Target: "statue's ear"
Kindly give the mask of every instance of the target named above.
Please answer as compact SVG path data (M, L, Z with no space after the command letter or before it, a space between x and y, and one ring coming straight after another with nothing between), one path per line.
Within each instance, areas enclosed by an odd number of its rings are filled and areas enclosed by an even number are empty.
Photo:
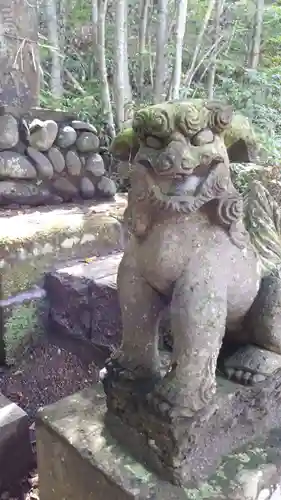
M259 149L259 145L254 128L247 117L239 113L235 113L230 126L222 133L229 157L230 162L239 163L256 163Z
M256 147L251 144L247 144L244 139L240 139L233 143L227 150L229 158L230 163L255 163L257 160L257 154Z
M133 161L139 149L139 142L138 138L136 134L132 128L127 128L123 130L116 136L111 144L110 149L111 154L118 160L123 161Z

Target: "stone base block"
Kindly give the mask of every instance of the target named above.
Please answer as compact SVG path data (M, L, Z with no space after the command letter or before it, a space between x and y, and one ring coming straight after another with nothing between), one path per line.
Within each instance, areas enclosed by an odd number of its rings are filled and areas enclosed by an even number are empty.
M119 366L112 362L103 381L107 399L107 411L106 422L115 438L133 454L136 459L147 463L151 470L177 485L185 486L192 481L195 485L215 472L223 456L261 436L280 425L281 417L281 370L264 382L252 387L238 386L218 376L217 381L217 394L209 406L193 415L184 416L181 408L169 404L151 380L132 380L125 378ZM163 359L163 376L166 372L169 362L167 353Z
M64 399L39 411L36 424L38 461L40 488L40 500L60 500L64 498L68 500L100 500L108 499L121 500L137 499L146 500L281 500L280 479L281 475L279 463L281 432L272 433L258 442L253 443L224 458L214 474L207 482L203 482L197 487L188 486L181 488L161 479L136 460L115 441L105 424L106 406L105 398L101 385L97 383L95 387L88 389Z
M30 345L30 342L38 338L44 331L44 316L46 312L46 304L44 300L46 293L42 288L37 287L30 290L5 300L0 300L0 365L13 365L21 356L27 345Z
M15 485L16 482L23 478L23 476L29 472L33 464L33 457L29 434L29 427L27 414L18 406L10 401L0 393L0 494L7 489Z
M0 218L1 233L0 238L0 266L2 281L2 294L1 299L6 299L18 293L29 289L36 284L41 285L44 273L61 266L63 262L107 254L111 252L123 250L123 237L121 223L123 213L126 207L126 196L116 196L116 200L112 202L73 204L67 204L62 206L42 207L35 209L27 209L18 213L12 210L2 211Z

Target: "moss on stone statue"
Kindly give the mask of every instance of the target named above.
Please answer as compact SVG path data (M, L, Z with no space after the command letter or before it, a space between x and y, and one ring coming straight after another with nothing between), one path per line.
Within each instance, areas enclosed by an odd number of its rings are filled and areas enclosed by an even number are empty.
M110 151L115 158L124 161L128 160L131 158L133 159L138 150L139 146L139 142L137 136L131 127L127 127L129 128L124 129L116 136L111 145Z
M115 138L111 146L111 152L116 159L123 161L133 160L137 152L139 145L139 141L135 130L138 122L142 121L142 127L149 129L150 117L155 113L159 113L159 117L162 111L166 119L158 122L159 129L167 127L171 129L175 126L175 120L172 119L173 115L178 117L181 116L183 121L192 108L196 110L204 109L204 105L205 101L201 99L193 99L185 101L173 103L169 102L158 105L151 106L138 110L135 114L132 127L125 128ZM248 118L240 113L234 113L231 124L223 133L225 143L227 148L231 148L236 143L243 141L247 148L254 150L259 150L259 144L253 127ZM199 126L201 121L202 128L204 125L204 120L207 112L202 112L196 117L194 125ZM236 161L241 161L241 159L236 159Z

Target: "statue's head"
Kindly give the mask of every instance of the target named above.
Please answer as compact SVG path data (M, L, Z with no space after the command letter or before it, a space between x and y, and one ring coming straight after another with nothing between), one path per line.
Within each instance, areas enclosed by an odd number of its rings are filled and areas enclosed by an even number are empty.
M184 102L170 102L145 108L135 113L133 124L133 131L138 140L139 148L133 162L138 170L138 165L146 168L151 180L148 190L149 196L154 203L158 203L161 210L165 207L179 212L190 213L199 209L210 202L214 202L209 211L210 215L215 214L217 222L232 231L243 218L243 201L231 182L228 154L224 140L224 133L231 124L232 118L232 108L217 102L205 102L201 100L192 99Z
M205 102L201 100L192 99L184 102L169 102L144 108L135 113L133 124L133 129L138 139L140 146L135 161L146 166L161 182L170 180L171 184L170 188L176 191L184 188L185 193L194 194L198 187L208 176L217 164L221 163L220 172L224 169L224 177L229 177L229 160L223 136L226 129L231 123L232 117L232 108L216 102Z

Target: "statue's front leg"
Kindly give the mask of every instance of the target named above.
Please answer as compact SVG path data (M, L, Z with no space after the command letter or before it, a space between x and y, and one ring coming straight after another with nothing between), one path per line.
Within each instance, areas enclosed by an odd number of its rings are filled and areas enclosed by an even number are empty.
M216 391L216 382L215 375L218 356L225 330L227 306L226 280L218 273L217 266L206 260L191 266L195 271L188 270L182 275L175 285L171 307L171 325L174 339L173 358L171 369L150 397L155 403L165 402L173 409L173 413L183 416L191 416L208 405L212 400ZM162 409L167 406L162 404Z
M113 363L120 368L120 372L127 378L137 379L140 378L151 379L160 376L160 358L158 348L158 325L160 314L163 304L160 296L146 281L139 272L137 264L133 254L128 251L124 255L119 267L118 276L118 286L119 300L121 309L123 330L122 335L122 343L120 348L111 358Z

